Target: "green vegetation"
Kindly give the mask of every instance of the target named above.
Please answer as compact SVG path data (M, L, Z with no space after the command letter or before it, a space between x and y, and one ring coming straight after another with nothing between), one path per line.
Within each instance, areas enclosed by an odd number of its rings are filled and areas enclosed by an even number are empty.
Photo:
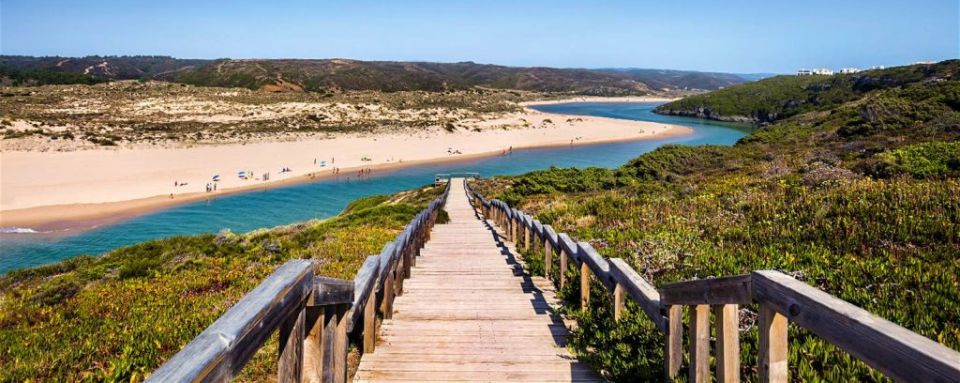
M657 113L684 115L721 120L767 122L772 122L806 112L828 110L859 98L867 93L882 89L897 88L904 85L924 81L957 80L957 68L960 64L960 60L952 60L930 65L923 64L832 76L779 76L745 84L730 87L706 94L688 97L656 108ZM957 95L943 94L956 100Z
M702 146L698 147L668 146L645 154L617 169L556 169L480 182L477 188L488 197L499 198L535 215L542 222L592 244L603 256L623 258L655 285L688 279L740 274L759 269L777 269L952 348L960 350L960 156L959 62L954 61L931 66L925 75L896 86L875 86L847 102L801 114L760 128L733 147ZM662 337L636 306L629 306L627 319L616 324L612 319L610 294L594 281L591 309L586 314L572 308L566 313L580 322L570 343L586 360L615 381L658 380L663 368ZM790 328L790 367L794 381L885 381L884 377L849 355L800 328ZM742 375L749 380L756 380L757 306L742 307ZM576 303L579 287L575 282L559 294ZM532 270L542 270L538 256L528 257ZM915 73L916 67L892 70L895 75ZM764 84L780 84L776 81L742 85L751 89ZM569 270L567 278L576 278L578 270ZM716 92L741 92L735 87Z
M82 256L52 265L12 272L0 278L0 381L140 381L167 358L174 354L283 262L295 258L317 259L317 274L351 280L367 254L375 254L443 189L430 187L389 197L379 196L358 200L339 216L323 221L313 221L238 235L231 232L157 240L119 249L98 257ZM263 381L275 375L276 336L274 336L244 370L243 381Z
M712 89L744 82L746 78L732 74L661 70L628 69L596 70L531 67L526 68L479 64L469 62L447 63L368 61L338 59L316 60L283 59L269 60L239 60L223 59L209 60L179 59L163 56L121 56L51 57L9 56L0 55L0 64L22 69L51 69L57 71L91 75L110 80L163 80L204 86L235 87L273 91L306 91L323 93L346 91L425 91L436 92L470 89L476 87L600 95L646 94L654 90Z
M99 78L79 73L56 71L42 68L30 69L21 69L0 65L0 84L7 84L15 86L28 85L69 84L85 84L89 85L109 81L104 79Z

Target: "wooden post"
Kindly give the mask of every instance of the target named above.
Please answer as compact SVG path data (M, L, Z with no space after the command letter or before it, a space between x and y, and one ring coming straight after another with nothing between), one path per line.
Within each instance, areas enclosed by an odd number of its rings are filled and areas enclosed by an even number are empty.
M614 290L614 317L615 321L619 321L621 319L624 308L625 302L624 289L623 284L617 283Z
M319 382L322 374L322 335L324 328L324 308L319 306L309 306L306 311L306 322L308 326L305 342L304 353L304 363L303 382L312 383Z
M404 277L403 272L405 268L404 264L404 258L403 251L401 248L401 253L394 271L393 281L395 285L394 286L393 293L394 297L398 296L402 296L403 292L403 287ZM391 308L393 303L391 299Z
M414 256L413 255L413 246L411 245L404 248L403 254L404 262L404 279L407 279L411 277L411 269L413 261ZM416 241L413 238L412 241Z
M334 362L333 369L334 375L333 383L346 383L347 377L347 358L349 343L347 328L348 321L347 317L349 305L345 304L336 305L337 325L334 343Z
M279 339L278 382L283 383L298 383L302 382L304 361L304 347L306 312L306 308L302 308L282 322L279 332Z
M511 224L511 233L510 240L515 243L514 244L516 248L517 243L519 240L519 219L515 218L513 218Z
M551 242L545 236L544 245L543 244L544 250L544 275L546 278L550 278L550 274L552 267L552 257L553 253L552 246Z
M376 339L377 331L375 309L376 299L376 294L371 291L371 292L364 307L363 322L364 326L363 331L363 353L365 354L375 352Z
M692 307L691 316L689 346L689 353L690 357L688 381L692 383L705 383L710 381L710 369L709 350L710 332L709 321L710 309L709 305L697 305Z
M759 369L761 382L788 382L788 322L786 317L780 314L767 305L761 305L759 323Z
M589 266L586 261L582 261L580 269L580 278L581 300L581 311L587 311L589 307L590 299L590 271Z
M346 364L345 357L343 357L342 365L338 366L341 361L341 355L345 356L346 352L345 348L347 339L345 322L339 313L342 309L345 313L345 305L329 305L323 307L323 329L321 339L321 358L322 362L321 375L321 381L324 383L340 383L345 381L346 376L345 372L340 378L340 370L345 371ZM340 345L345 349L341 352Z
M529 227L524 224L524 226L523 247L525 251L529 251L530 249L530 231L531 233L530 227Z
M729 304L715 307L716 337L716 348L717 382L722 383L732 383L740 381L740 361L738 305L734 304Z
M393 288L394 284L393 279L393 272L388 269L386 273L386 277L384 279L384 283L383 287L384 294L381 311L382 311L384 319L391 319L392 317Z
M682 352L682 306L678 305L666 306L666 312L668 318L666 340L665 344L666 348L665 355L665 372L668 382L673 380L677 377L683 359Z
M568 256L565 251L561 247L560 252L560 262L559 271L560 287L562 290L565 286L566 277L566 273L568 269L567 262L568 264Z

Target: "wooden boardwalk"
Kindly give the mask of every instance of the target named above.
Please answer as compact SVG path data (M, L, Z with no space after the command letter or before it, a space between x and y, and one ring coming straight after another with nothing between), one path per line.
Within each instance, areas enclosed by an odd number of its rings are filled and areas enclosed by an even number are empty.
M592 370L569 353L565 347L566 327L553 308L557 305L551 283L543 278L526 276L516 262L514 249L469 205L462 178L453 178L445 208L451 218L449 223L435 226L411 273L411 278L404 282L402 295L395 299L393 317L383 322L375 352L363 355L355 378L355 382L422 381L599 382Z

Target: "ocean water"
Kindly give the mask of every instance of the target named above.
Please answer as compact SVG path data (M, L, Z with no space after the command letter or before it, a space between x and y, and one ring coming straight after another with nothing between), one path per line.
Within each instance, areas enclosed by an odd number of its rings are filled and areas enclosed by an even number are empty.
M376 173L360 181L324 180L284 187L219 197L208 201L191 203L157 211L79 233L51 236L25 232L0 234L0 273L49 263L79 255L97 255L116 248L148 240L174 236L216 232L225 228L240 232L336 215L351 201L364 196L393 193L431 183L437 173L478 172L483 177L520 174L550 167L599 167L614 168L639 155L666 144L700 145L705 144L731 145L749 132L749 128L741 125L713 122L689 118L657 115L651 112L658 103L570 103L538 106L534 108L547 112L661 122L687 126L695 131L690 135L650 140L570 147L516 150L510 155L444 164L426 165Z

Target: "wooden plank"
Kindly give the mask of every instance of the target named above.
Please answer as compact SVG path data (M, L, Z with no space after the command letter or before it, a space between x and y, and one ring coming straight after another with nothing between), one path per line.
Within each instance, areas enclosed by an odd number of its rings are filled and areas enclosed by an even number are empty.
M590 275L591 273L590 268L587 262L582 262L580 270L580 294L581 292L580 307L581 311L586 311L589 309L590 299Z
M663 305L723 305L730 304L745 305L753 303L752 288L752 278L750 274L742 275L686 281L667 284L660 288L660 299Z
M369 294L363 310L363 353L365 354L374 352L376 347L376 337L377 333L376 322L377 321L375 309L376 298L374 293Z
M617 281L622 284L624 288L629 295L647 315L661 332L666 332L667 322L663 314L663 307L661 304L661 297L659 292L622 259L618 258L609 259L610 271L611 276Z
M306 260L293 260L284 264L251 291L180 351L168 360L152 374L148 381L157 382L218 381L230 380L244 365L275 329L292 315L299 313L311 291L313 274L313 262Z
M561 290L565 288L566 282L566 274L568 270L568 256L566 251L561 249L560 251L559 268L559 284Z
M348 368L347 361L349 342L347 328L347 324L348 304L340 304L336 306L337 324L334 342L334 363L332 367L333 373L333 383L345 383L347 379Z
M666 307L666 311L668 319L665 346L665 374L668 381L671 381L678 377L679 370L683 360L682 347L682 334L683 330L682 323L682 306L676 305Z
M625 303L625 296L624 289L623 285L618 283L615 287L614 292L613 308L615 321L620 321L623 314Z
M337 360L337 353L336 349L337 345L337 329L339 322L337 316L337 306L333 305L322 306L322 327L320 339L320 381L324 383L331 383L335 382L336 373L334 367Z
M320 306L344 304L349 305L353 303L354 297L354 281L343 280L332 278L319 276L314 278L313 292L308 302L308 306Z
M788 319L844 350L895 380L936 382L955 381L960 377L960 353L837 298L777 271L759 271L753 273L753 287L756 300L785 317L784 322Z
M280 327L279 333L278 350L279 354L278 359L278 382L283 383L300 383L303 379L304 346L305 332L306 308L304 307L297 313L287 318Z
M544 277L550 278L553 263L553 247L550 240L546 239L543 241L544 257Z
M788 368L788 322L786 317L777 312L770 305L762 304L759 319L759 369L761 382L770 383L784 383L789 381Z
M696 383L705 383L710 382L710 354L709 350L710 332L710 307L707 305L698 305L691 307L690 313L691 317L690 324L689 352L690 360L688 381Z
M715 314L714 315L716 326L716 352L717 382L722 383L734 383L740 381L740 361L739 328L738 306L735 304L728 304L714 307Z

